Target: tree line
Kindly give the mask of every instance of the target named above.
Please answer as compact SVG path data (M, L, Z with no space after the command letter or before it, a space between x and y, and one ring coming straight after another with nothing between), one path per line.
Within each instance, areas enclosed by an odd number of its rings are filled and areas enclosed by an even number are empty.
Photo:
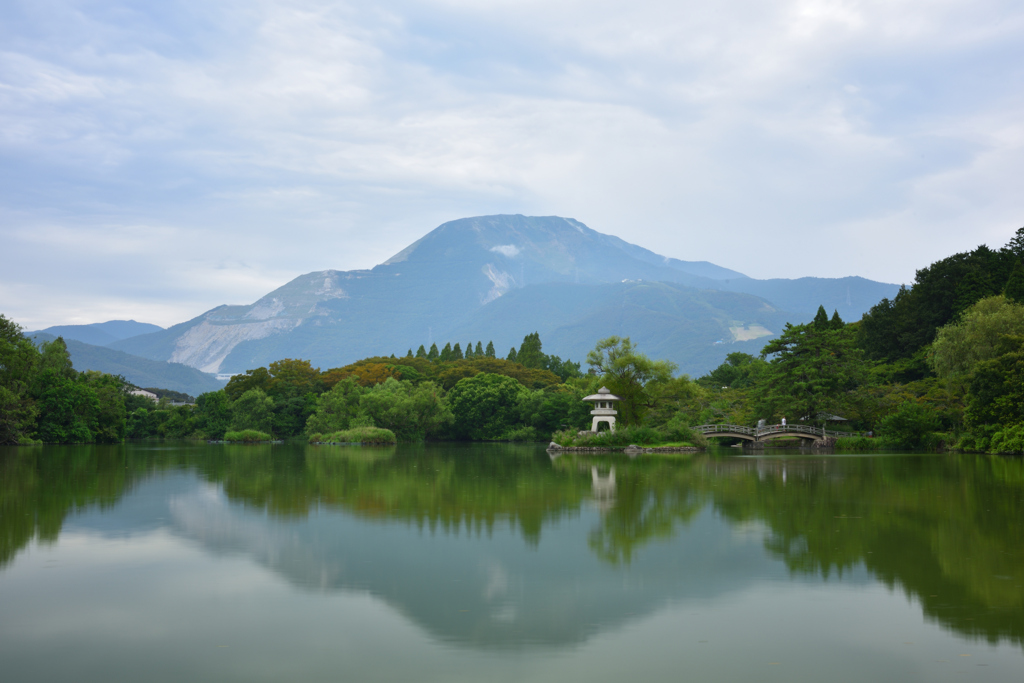
M835 312L830 319L822 307L812 323L786 326L781 335L767 344L758 357L740 353L730 354L722 365L696 381L712 395L704 420L750 424L759 419L832 424L831 428L878 433L892 446L912 448L944 446L951 449L1010 453L1024 450L1024 227L1002 249L993 250L985 246L941 260L917 272L913 285L902 288L893 300L884 299L856 322L844 323Z
M224 390L203 394L190 406L156 405L128 394L129 385L119 377L73 370L62 339L36 346L10 321L0 315L0 443L117 441L152 437L221 439L229 430L253 430L282 439L361 428L386 428L402 441L430 439L574 441L576 433L589 427L589 406L581 399L604 385L619 397L620 440L633 443L702 443L691 427L703 423L801 422L882 436L886 445L907 448L946 446L971 451L1024 452L1024 445L1024 227L999 251L984 247L946 258L916 272L915 283L871 308L859 321L848 323L820 308L813 322L787 326L756 355L731 353L722 365L696 380L674 376L676 364L646 357L626 336L601 339L587 357L588 373L576 362L545 354L538 332L530 334L503 359L496 356L493 342L410 348L405 356L373 357L323 371L300 359L284 359L231 378ZM864 447L881 442L850 439L841 443Z

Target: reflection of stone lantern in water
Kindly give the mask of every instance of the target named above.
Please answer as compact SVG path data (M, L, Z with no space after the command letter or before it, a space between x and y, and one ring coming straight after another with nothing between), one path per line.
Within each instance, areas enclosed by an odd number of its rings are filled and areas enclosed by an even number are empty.
M614 507L616 490L615 468L611 467L608 477L601 476L596 466L592 466L591 470L592 476L592 492L599 509L604 512L613 507Z
M614 402L622 400L613 394L605 387L601 387L597 394L584 397L582 400L595 403L595 406L591 413L593 415L592 432L598 432L598 425L602 422L607 423L610 431L615 431L615 427L617 412L614 407Z

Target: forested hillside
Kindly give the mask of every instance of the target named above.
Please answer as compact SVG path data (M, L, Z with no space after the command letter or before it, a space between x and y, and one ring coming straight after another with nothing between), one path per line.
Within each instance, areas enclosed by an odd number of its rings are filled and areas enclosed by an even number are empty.
M766 345L758 357L741 353L731 354L725 363L698 381L715 395L713 420L745 424L761 419L776 421L788 415L791 422L801 420L826 424L832 419L833 428L878 432L900 447L944 446L968 450L1010 452L1024 451L1024 233L1022 228L1008 244L996 251L985 246L944 259L918 271L914 283L891 299L883 299L858 321L847 325L836 314L829 318L823 308L811 324L786 326L781 336Z

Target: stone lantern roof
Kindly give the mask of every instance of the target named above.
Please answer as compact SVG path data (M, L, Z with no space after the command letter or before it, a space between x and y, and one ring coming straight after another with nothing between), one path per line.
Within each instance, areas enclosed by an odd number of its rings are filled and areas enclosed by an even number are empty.
M619 401L623 399L613 394L605 387L601 387L596 394L587 396L582 399L584 401Z

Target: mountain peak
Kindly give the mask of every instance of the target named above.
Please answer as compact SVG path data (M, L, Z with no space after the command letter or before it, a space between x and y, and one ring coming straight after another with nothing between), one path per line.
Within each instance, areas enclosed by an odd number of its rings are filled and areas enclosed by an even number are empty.
M367 355L397 353L430 342L492 340L500 346L518 342L526 333L538 331L557 354L579 353L604 335L629 335L693 372L724 355L729 345L756 328L762 335L779 328L785 318L799 322L806 307L837 307L845 318L854 317L897 288L879 283L854 285L856 304L850 303L848 283L821 279L758 281L708 262L689 262L663 256L617 237L595 231L576 219L556 216L491 215L459 219L442 224L372 270L311 272L297 277L248 306L222 306L168 330L111 345L146 357L183 363L208 372L237 372L286 357L305 358L325 367L338 366Z

